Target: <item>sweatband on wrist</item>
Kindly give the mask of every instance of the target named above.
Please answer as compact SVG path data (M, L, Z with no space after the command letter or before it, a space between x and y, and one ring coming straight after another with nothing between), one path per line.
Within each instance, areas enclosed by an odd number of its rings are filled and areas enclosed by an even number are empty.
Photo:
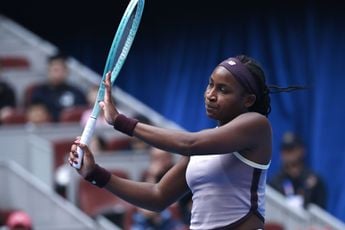
M119 114L116 118L113 125L114 129L115 129L126 134L130 136L133 136L134 129L136 125L138 122L138 120L126 117L125 115L121 114Z
M111 173L105 169L96 164L94 169L84 178L86 180L94 185L99 186L97 187L103 188L109 181L111 177Z

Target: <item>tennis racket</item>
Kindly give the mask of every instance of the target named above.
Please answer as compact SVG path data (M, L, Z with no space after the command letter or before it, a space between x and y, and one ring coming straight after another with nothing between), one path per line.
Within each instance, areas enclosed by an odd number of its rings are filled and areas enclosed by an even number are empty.
M113 84L117 77L125 61L130 49L134 39L139 26L143 11L144 7L144 0L131 0L127 7L121 20L113 40L107 59L102 78L95 103L93 107L92 112L84 128L82 133L80 142L84 144L89 144L94 132L96 121L99 114L100 110L99 102L103 100L105 92L105 88L104 81L108 72L112 70L111 79L111 83ZM73 163L73 167L80 169L82 163L83 155L83 151L78 147L77 151L78 157L77 163Z

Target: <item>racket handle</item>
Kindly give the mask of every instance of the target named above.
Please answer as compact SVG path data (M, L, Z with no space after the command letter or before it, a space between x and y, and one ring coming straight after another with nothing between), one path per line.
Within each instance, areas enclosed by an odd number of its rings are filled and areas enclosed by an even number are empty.
M90 117L89 118L83 131L82 134L80 142L83 144L89 144L94 131L96 122L96 118ZM72 166L77 169L80 169L81 167L82 162L84 154L81 148L79 147L77 147L77 152L78 156L77 163L73 163L73 165Z

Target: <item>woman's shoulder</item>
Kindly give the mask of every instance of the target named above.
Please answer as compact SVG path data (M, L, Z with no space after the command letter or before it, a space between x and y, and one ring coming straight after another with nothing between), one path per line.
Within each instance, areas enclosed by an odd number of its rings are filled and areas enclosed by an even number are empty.
M251 142L250 147L246 150L240 152L248 159L254 162L261 164L268 164L270 160L271 156L272 134L272 129L268 118L261 114L254 112L247 112L249 113L242 114L240 119L243 119L243 124L242 129L248 136ZM244 153L249 150L250 152Z
M261 114L254 112L249 112L240 115L233 120L234 123L233 126L236 127L238 132L243 132L243 135L245 135L248 137L252 137L254 141L255 140L262 142L262 141L267 139L267 140L271 139L272 132L272 128L269 119L265 116Z
M257 126L257 125L261 127L266 127L270 128L271 127L269 119L265 116L259 113L255 112L247 112L240 115L233 120L233 122L244 122L248 124L249 125Z

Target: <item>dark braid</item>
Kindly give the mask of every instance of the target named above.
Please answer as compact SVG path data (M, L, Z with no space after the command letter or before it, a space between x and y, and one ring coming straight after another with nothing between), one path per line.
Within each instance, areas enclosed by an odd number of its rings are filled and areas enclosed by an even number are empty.
M269 88L266 84L266 81L264 72L260 65L253 59L247 56L243 55L236 56L236 58L244 64L255 78L255 79L260 91L262 92L261 95L256 95L256 100L254 104L249 108L249 111L257 112L265 116L269 116L267 115L271 112L270 97L270 92Z

